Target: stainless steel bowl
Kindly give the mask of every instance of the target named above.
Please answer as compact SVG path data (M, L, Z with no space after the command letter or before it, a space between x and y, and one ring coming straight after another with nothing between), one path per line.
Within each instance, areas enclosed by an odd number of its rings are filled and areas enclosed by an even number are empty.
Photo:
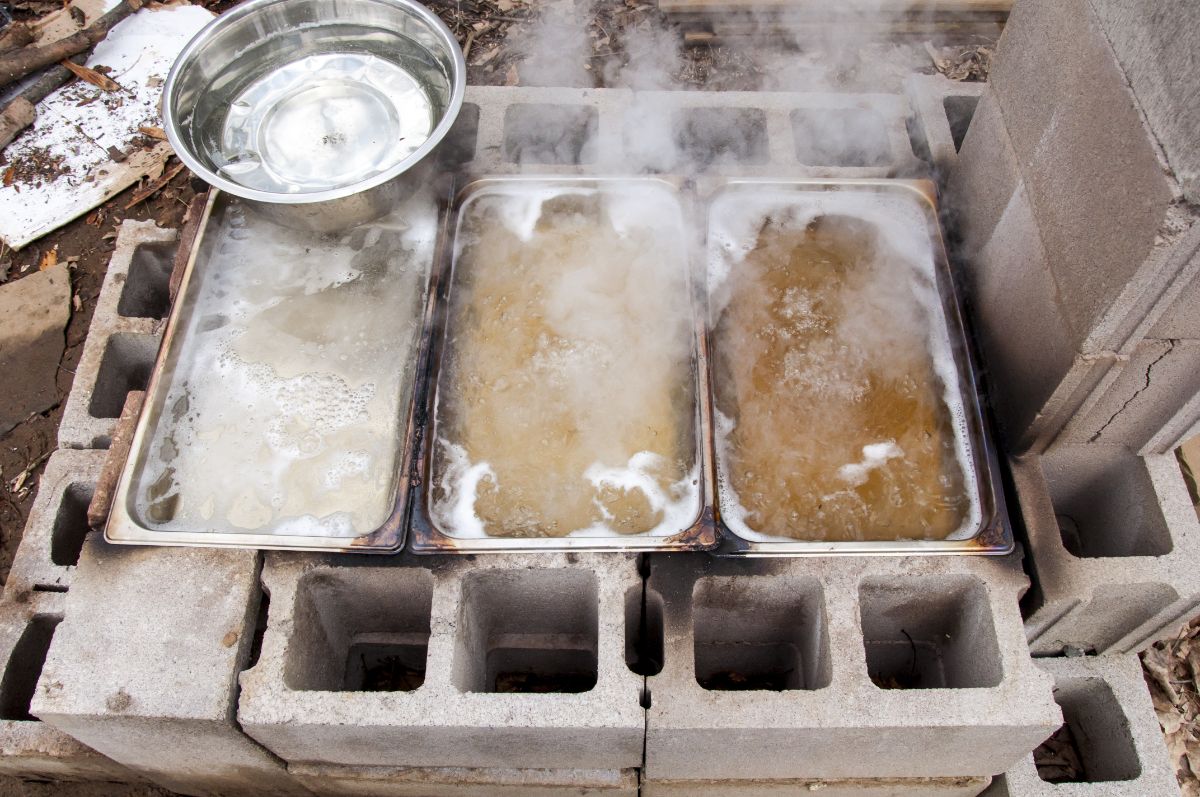
M380 217L421 183L429 155L448 132L460 109L465 88L465 60L452 34L434 14L412 0L251 0L213 21L191 40L175 62L164 88L163 118L169 141L185 164L213 186L242 198L282 225L325 232L343 229Z

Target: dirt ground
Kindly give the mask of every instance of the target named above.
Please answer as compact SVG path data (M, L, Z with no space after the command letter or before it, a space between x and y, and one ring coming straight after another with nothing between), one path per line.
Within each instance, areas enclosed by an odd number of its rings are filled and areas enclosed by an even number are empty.
M58 405L32 416L0 439L0 582L5 581L47 458L56 446L57 430L119 225L123 219L153 220L165 227L178 227L191 198L204 187L185 169L161 191L127 210L137 185L86 216L14 253L0 245L0 283L35 274L42 254L56 247L59 261L69 261L73 296L78 298L66 331L66 347L58 372ZM517 85L528 82L521 70L532 54L526 46L548 3L528 3L521 0L426 0L454 32L466 54L470 84ZM1200 797L1200 744L1197 739L1200 716L1200 643L1194 644L1200 633L1198 622L1173 642L1156 645L1144 657L1147 677L1185 795ZM672 86L709 90L751 90L763 86L764 76L781 56L802 59L812 54L786 37L764 46L763 41L714 39L681 50L671 70ZM668 30L682 41L683 33L662 17L653 3L640 0L559 0L553 5L587 16L587 46L575 85L605 86L632 59L625 42L631 31ZM868 45L843 77L849 82L866 72L886 90L898 90L898 79L907 71L943 71L956 78L985 79L993 41L975 36L941 42L932 54L922 41ZM170 793L153 787L109 784L29 783L0 777L0 794L16 797L166 797ZM17 20L29 20L61 7L58 0L18 0L10 5ZM219 0L201 3L218 14L236 5L240 0ZM935 67L931 55L945 59Z

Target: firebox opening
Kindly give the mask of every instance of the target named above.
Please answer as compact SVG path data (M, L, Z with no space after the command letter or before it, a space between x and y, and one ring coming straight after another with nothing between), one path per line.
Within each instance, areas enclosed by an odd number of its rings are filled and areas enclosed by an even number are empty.
M803 164L811 166L868 167L888 166L892 161L886 126L882 116L874 110L853 108L839 109L797 109L790 114L797 159Z
M869 579L860 586L860 610L868 675L874 684L882 689L925 689L994 687L1000 684L1002 673L1000 656L985 589L976 578L928 578L909 579L902 584L880 579Z
M291 689L322 691L412 691L423 684L430 628L433 582L431 571L415 568L376 569L350 568L341 571L323 570L308 575L299 583L294 610L295 631L285 657L284 681Z
M1034 752L1034 759L1040 779L1050 783L1095 783L1133 780L1141 775L1141 766L1130 734L1128 721L1109 686L1100 679L1082 678L1059 681L1055 689L1055 700L1063 711L1064 725Z
M703 688L717 691L782 690L812 690L829 686L831 679L831 666L823 595L817 580L762 577L714 577L698 580L693 593L694 657L696 679Z
M89 413L96 418L119 418L128 392L145 389L148 383L159 343L153 336L129 333L120 333L112 336L103 353L94 390L89 407Z
M590 691L597 682L598 616L598 589L594 573L574 570L521 570L471 573L464 579L453 675L455 684L464 692L508 692L575 693Z
M504 157L507 162L558 165L583 164L596 162L595 142L598 123L597 108L581 105L532 104L513 104L506 109L504 123Z

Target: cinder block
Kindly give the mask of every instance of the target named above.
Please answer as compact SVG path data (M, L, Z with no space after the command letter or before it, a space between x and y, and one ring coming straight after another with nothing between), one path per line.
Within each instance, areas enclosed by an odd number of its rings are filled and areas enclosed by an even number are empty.
M648 781L643 784L642 797L758 797L781 797L809 793L818 793L823 797L968 797L976 797L989 785L991 778L955 778L931 779L890 779L808 780L704 781L694 780Z
M663 618L663 671L647 679L649 695L645 777L648 782L679 780L730 780L967 778L972 784L1005 770L1042 740L1062 721L1051 695L1049 678L1032 665L1016 601L1027 585L1016 557L812 558L732 561L690 556L653 555L646 600L649 618Z
M61 780L136 781L135 775L104 756L30 714L30 705L47 652L56 629L63 617L64 596L56 593L35 593L22 596L22 600L5 599L0 605L0 775Z
M50 457L39 483L38 492L31 510L5 586L5 596L11 599L32 590L51 591L64 591L69 587L88 529L87 510L107 452L60 449Z
M244 730L285 761L363 766L389 766L615 770L641 766L644 731L643 680L627 667L624 654L627 606L637 606L642 584L634 557L622 554L500 554L483 557L402 557L381 567L345 559L268 553L262 581L270 597L270 611L259 663L242 675L238 719Z
M1012 460L1012 473L1026 527L1034 585L1023 605L1030 647L1035 655L1058 655L1070 649L1104 654L1136 651L1171 633L1193 616L1200 605L1200 574L1194 565L1200 555L1200 527L1174 454L1139 456L1121 446L1063 445L1044 455L1028 455Z
M145 389L153 366L170 302L168 285L178 231L161 229L152 222L124 221L121 226L97 303L59 429L59 446L65 448L106 448L128 391Z
M462 137L474 140L473 158L462 157L473 147L456 143L454 161L470 161L465 168L472 174L597 174L681 171L726 176L783 178L826 176L879 177L919 168L905 125L910 110L906 98L900 95L768 92L631 91L627 89L595 89L468 86L466 102L479 111L476 122L463 124ZM816 132L823 146L814 145Z
M109 546L94 534L86 540L66 603L66 619L58 626L30 710L40 718L166 789L190 795L279 795L305 793L277 760L242 733L235 723L237 676L250 656L259 599L259 555L254 551Z
M288 769L297 780L321 797L635 797L639 794L637 770L617 770L503 769L373 767L354 767L302 764L292 764Z
M965 144L965 138L987 84L979 82L964 82L951 80L941 75L923 75L915 74L905 79L905 91L913 111L912 122L916 128L909 135L916 135L928 153L929 159L940 177L947 177L957 163L960 148Z
M1083 352L1119 347L1148 308L1143 294L1160 292L1171 280L1171 254L1195 220L1183 205L1180 189L1162 155L1089 0L1044 3L1028 0L1016 3L999 46L991 80L1025 180L1070 322ZM1163 24L1180 24L1163 14Z
M1083 770L1082 779L1076 782L1052 783L1041 779L1031 754L997 780L984 794L989 797L1136 797L1176 795L1180 793L1137 656L1074 657L1039 659L1038 664L1055 678L1055 698L1063 710L1064 719Z

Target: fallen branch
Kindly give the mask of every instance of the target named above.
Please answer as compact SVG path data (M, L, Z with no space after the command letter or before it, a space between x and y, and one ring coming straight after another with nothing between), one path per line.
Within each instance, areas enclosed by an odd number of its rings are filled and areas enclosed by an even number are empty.
M182 171L184 165L182 162L167 171L140 191L136 192L129 202L125 206L125 210L128 210L152 196L164 187Z
M35 116L35 106L50 93L70 81L74 76L72 72L64 66L56 65L46 71L21 91L19 95L0 111L0 150L4 149L20 132L33 123ZM86 58L82 54L69 59L75 63L80 63Z
M144 5L145 0L123 0L117 6L90 25L67 37L42 47L28 48L0 55L0 88L31 73L88 50L104 39L112 28Z
M5 53L25 47L35 41L36 37L32 29L27 25L20 23L12 23L0 36L0 53Z
M107 92L116 92L121 90L120 86L110 78L99 72L82 65L76 64L68 60L64 60L60 63L78 78Z

